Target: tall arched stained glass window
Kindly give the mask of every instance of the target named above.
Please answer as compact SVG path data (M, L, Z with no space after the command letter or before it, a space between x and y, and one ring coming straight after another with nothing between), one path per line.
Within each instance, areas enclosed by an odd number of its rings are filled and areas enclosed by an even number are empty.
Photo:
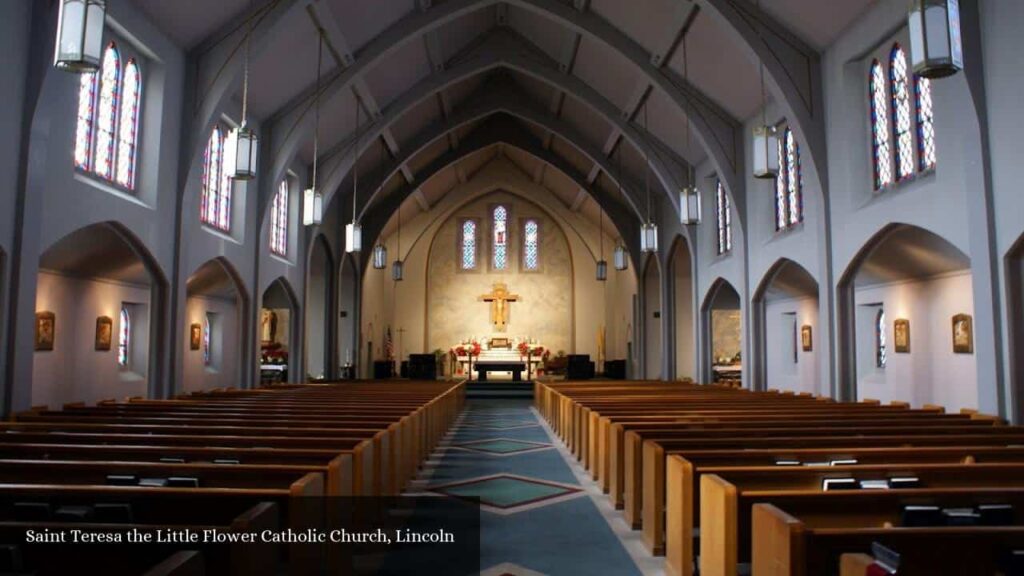
M731 211L730 200L721 181L718 180L716 194L716 209L718 241L718 254L724 254L731 251L732 245Z
M96 140L93 167L96 174L107 179L112 179L115 149L116 129L121 92L120 80L121 74L120 55L115 44L111 42L106 49L102 60L100 72L100 86L98 104L98 113L96 125Z
M916 76L915 83L917 117L918 139L919 170L927 170L936 167L936 157L933 104L930 79Z
M886 368L887 358L887 348L886 325L884 309L880 308L877 313L875 326L876 362L877 367L882 368Z
M84 170L89 170L91 165L96 106L96 94L98 83L98 73L92 73L80 74L79 98L74 153L74 161L75 167Z
M507 268L508 260L508 212L505 206L499 205L494 208L492 220L492 267L497 270L503 270Z
M525 270L539 270L539 223L534 219L527 219L523 226L523 263Z
M141 78L138 66L134 59L129 59L126 64L124 70L123 88L119 116L117 162L115 181L123 187L134 190L137 143L139 108L141 93Z
M776 178L776 230L782 230L788 228L802 221L802 181L799 146L791 129L787 127L778 141L779 172Z
M886 77L883 65L876 59L872 64L870 71L870 92L874 182L874 190L879 190L892 184L892 174L890 162L891 156L888 109L888 98L886 88Z
M123 59L120 49L115 42L110 42L104 51L99 72L81 75L74 147L74 165L77 169L90 172L129 191L135 190L137 154L142 84L141 71L135 58L129 58L122 64Z
M212 132L205 151L201 201L201 222L223 231L230 231L231 185L231 179L226 173L224 164L225 156L225 135L223 129L217 124Z
M131 334L131 322L130 315L126 306L122 306L119 319L118 356L118 364L123 367L128 366L130 356Z
M462 270L471 270L476 269L477 263L477 250L476 246L477 226L476 221L472 220L464 220L461 228L460 249L460 262Z
M904 50L897 43L893 48L890 55L890 84L892 103L893 126L896 151L895 160L897 180L902 180L912 175L914 171L913 146L913 138L909 82L906 56Z
M273 199L271 218L270 241L270 248L273 253L282 256L287 256L288 212L289 194L288 183L287 179L281 181L279 188Z

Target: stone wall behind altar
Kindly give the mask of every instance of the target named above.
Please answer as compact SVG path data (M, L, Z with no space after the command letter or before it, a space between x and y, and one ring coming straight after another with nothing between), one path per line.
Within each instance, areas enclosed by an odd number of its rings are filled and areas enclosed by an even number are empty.
M511 194L496 192L476 200L455 211L439 229L430 249L427 279L427 349L446 349L470 336L487 337L493 335L534 338L553 351L572 352L573 262L568 242L561 228L539 207ZM509 263L504 271L490 270L490 208L499 203L510 209ZM477 271L462 271L458 265L457 242L458 225L467 217L478 220L480 245ZM518 296L518 301L510 304L508 314L508 326L504 333L497 332L491 322L490 303L478 301L479 296L491 292L496 281L506 283L510 292ZM540 222L541 238L540 254L541 268L538 272L521 271L522 222L527 218L535 218Z

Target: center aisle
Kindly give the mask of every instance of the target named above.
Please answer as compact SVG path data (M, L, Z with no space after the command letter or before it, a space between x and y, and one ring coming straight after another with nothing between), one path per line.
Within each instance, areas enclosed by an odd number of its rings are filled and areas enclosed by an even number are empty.
M662 573L663 562L643 554L640 544L625 526L620 514L612 511L595 486L572 468L564 447L536 415L530 400L498 399L471 399L453 429L414 484L414 491L481 498L481 569L484 576L588 575L651 576Z

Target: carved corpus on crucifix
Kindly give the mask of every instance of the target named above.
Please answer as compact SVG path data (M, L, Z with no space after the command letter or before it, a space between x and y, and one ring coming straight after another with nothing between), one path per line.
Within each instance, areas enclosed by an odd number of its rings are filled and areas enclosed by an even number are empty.
M506 283L495 283L491 293L479 296L480 301L491 303L491 321L496 331L502 332L506 331L509 314L509 303L518 301L518 295L509 293Z

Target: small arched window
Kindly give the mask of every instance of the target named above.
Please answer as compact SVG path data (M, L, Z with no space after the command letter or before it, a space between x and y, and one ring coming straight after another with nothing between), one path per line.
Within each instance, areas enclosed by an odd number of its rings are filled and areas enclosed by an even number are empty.
M118 364L123 367L128 367L130 359L131 335L131 320L129 312L126 306L121 307L119 321L118 354Z
M539 269L539 224L537 220L533 219L527 219L523 226L523 262L525 270L534 271Z
M463 221L461 228L460 249L460 262L462 270L472 270L476 269L477 263L477 251L476 246L477 228L476 221L467 219Z
M287 256L288 216L289 190L287 179L281 181L277 192L274 197L272 204L270 239L270 246L271 252L280 256Z
M895 44L890 55L890 84L892 104L893 126L896 150L896 175L898 180L902 180L912 175L914 171L914 153L909 81L906 55L900 44Z
M877 313L875 325L875 337L876 359L876 364L878 368L885 368L887 361L887 348L886 325L884 309L880 308Z
M492 267L497 270L503 270L507 268L508 260L508 211L505 206L500 205L493 208L492 225Z
M717 227L717 246L719 255L725 254L732 250L731 206L730 200L722 183L718 181L716 187L716 205Z
M923 171L935 168L937 160L936 158L935 137L933 104L930 79L921 77L915 77L918 138L919 170Z
M225 232L230 231L231 188L232 180L226 173L225 166L225 145L226 135L221 126L216 125L213 129L204 154L204 168L202 184L201 205L201 221L206 224Z
M886 90L886 76L882 64L876 59L871 65L870 74L870 96L874 181L874 190L880 190L892 184L892 174L890 162L891 155L888 110L888 100Z
M204 319L202 336L203 356L203 361L205 366L210 366L212 362L211 337L211 325L209 316L207 315Z

